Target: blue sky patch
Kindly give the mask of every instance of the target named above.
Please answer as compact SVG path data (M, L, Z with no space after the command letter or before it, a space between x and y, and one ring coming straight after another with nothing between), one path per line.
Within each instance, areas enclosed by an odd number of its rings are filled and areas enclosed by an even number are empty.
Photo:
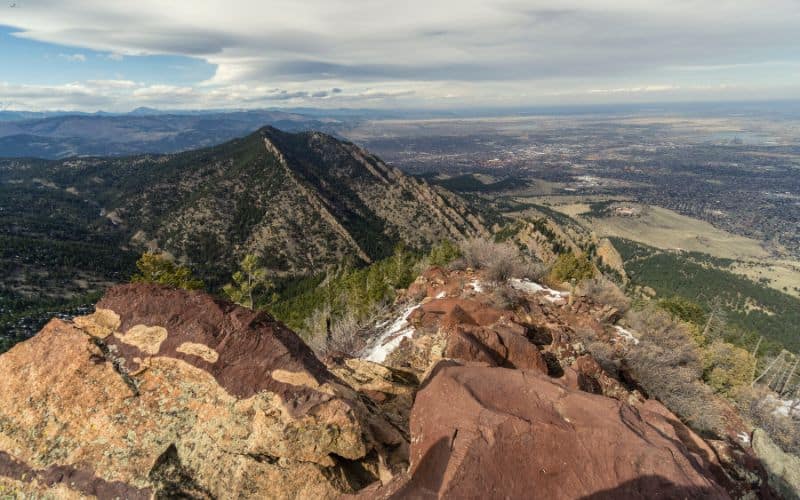
M212 77L216 67L201 59L183 56L157 55L120 57L114 54L30 40L14 35L20 30L6 26L0 26L0 82L31 85L57 85L86 80L129 80L145 84L192 85Z

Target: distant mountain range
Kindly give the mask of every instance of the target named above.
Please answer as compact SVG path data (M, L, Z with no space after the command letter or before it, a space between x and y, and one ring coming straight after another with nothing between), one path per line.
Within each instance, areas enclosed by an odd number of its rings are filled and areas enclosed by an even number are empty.
M165 112L148 108L140 108L125 114L97 113L93 114L67 113L0 112L0 158L32 158L59 159L76 156L120 156L147 153L174 153L216 145L250 133L267 124L289 131L318 130L334 133L339 120L280 111L188 112Z

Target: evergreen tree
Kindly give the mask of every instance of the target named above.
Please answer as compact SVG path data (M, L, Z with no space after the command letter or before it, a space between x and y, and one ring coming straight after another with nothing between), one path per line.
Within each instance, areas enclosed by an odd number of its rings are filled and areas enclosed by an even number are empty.
M577 282L587 279L592 278L594 274L594 268L592 264L585 255L577 255L571 251L560 255L553 266L551 273L551 280L559 283L574 280Z
M145 252L136 263L139 272L132 276L131 282L138 283L152 283L190 290L199 290L205 287L203 281L194 277L190 268L186 266L176 264L162 254Z
M262 293L266 293L274 287L273 283L267 279L267 270L261 266L258 258L254 255L248 253L240 263L240 270L234 273L232 277L233 282L224 286L223 290L227 297L233 302L247 308L254 309L255 305L255 293L260 290Z

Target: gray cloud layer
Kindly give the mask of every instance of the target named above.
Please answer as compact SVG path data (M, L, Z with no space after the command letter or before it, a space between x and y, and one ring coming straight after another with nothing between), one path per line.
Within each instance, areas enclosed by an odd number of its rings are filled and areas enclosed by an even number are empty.
M3 22L21 29L23 37L119 54L175 54L202 58L217 66L215 77L190 89L171 89L195 105L235 105L235 100L262 105L273 101L341 103L430 105L541 103L608 100L610 95L623 95L627 100L653 99L652 93L670 91L669 98L738 97L800 97L800 2L793 0L594 0L500 0L494 1L408 0L404 2L373 0L169 1L110 2L103 0L78 0L67 6L56 0L38 0L4 15ZM168 100L170 89L161 88L160 97ZM154 92L139 91L139 99ZM117 100L129 94L117 92Z

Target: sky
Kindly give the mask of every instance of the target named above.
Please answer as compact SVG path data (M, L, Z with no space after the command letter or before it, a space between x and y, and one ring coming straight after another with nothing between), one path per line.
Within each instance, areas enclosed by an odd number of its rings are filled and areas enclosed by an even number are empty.
M0 110L128 111L138 107L169 109L238 109L276 107L450 109L456 108L687 101L800 99L800 1L796 0L263 0L136 0L0 0L0 87Z

